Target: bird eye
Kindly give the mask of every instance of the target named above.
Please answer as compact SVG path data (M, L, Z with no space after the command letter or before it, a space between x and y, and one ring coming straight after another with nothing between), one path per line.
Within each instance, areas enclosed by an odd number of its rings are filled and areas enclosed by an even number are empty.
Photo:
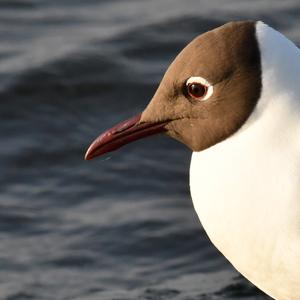
M195 100L201 101L206 100L212 95L213 91L213 87L208 81L201 77L190 77L186 82L186 94L190 97Z
M187 85L188 93L192 98L194 98L199 99L204 97L207 91L207 87L199 83L191 83Z

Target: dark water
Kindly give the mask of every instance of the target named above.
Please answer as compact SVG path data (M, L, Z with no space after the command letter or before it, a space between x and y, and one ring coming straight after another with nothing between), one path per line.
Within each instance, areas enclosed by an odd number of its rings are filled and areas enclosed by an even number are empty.
M167 66L182 47L198 34L232 19L262 19L283 32L296 41L300 41L300 6L297 1L198 1L162 0L158 1L126 0L112 1L80 0L1 0L0 5L0 117L1 161L0 184L0 298L5 300L42 299L118 300L127 299L141 300L168 299L185 300L204 299L268 299L240 276L209 242L193 210L189 194L188 179L190 151L176 142L165 137L157 137L134 143L104 159L85 163L83 156L90 141L104 129L142 109L151 97Z

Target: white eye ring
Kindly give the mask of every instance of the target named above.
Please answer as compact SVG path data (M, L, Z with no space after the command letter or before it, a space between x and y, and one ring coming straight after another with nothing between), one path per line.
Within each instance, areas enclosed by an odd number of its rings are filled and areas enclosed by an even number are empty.
M187 88L190 84L197 83L198 83L202 85L206 88L206 94L204 96L200 101L204 101L209 99L212 96L213 92L213 85L212 85L205 79L199 76L192 76L194 77L190 77L186 82L186 84Z

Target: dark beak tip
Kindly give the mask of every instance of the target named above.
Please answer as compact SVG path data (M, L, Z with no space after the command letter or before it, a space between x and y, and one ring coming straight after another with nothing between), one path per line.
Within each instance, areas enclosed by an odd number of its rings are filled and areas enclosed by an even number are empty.
M87 161L92 159L92 158L87 152L84 157L84 161L85 159Z
M92 157L88 152L88 150L85 154L84 159L85 160L87 161L92 159Z
M97 156L98 155L94 155L96 154L94 153L98 151L95 151L95 147L94 146L95 142L93 142L89 147L86 152L84 158L84 160L88 161L93 159L93 158Z

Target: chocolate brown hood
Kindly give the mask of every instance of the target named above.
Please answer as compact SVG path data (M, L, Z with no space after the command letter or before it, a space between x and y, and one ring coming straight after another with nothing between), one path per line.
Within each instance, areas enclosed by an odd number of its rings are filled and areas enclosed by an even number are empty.
M231 22L197 37L182 50L167 70L153 98L142 114L140 122L152 123L171 120L166 126L168 135L182 142L194 151L199 151L209 147L227 138L239 129L245 122L253 110L260 96L261 90L261 73L260 54L256 34L256 22L248 21L244 22ZM187 79L193 76L201 76L213 85L213 94L207 101L191 101L184 91Z

